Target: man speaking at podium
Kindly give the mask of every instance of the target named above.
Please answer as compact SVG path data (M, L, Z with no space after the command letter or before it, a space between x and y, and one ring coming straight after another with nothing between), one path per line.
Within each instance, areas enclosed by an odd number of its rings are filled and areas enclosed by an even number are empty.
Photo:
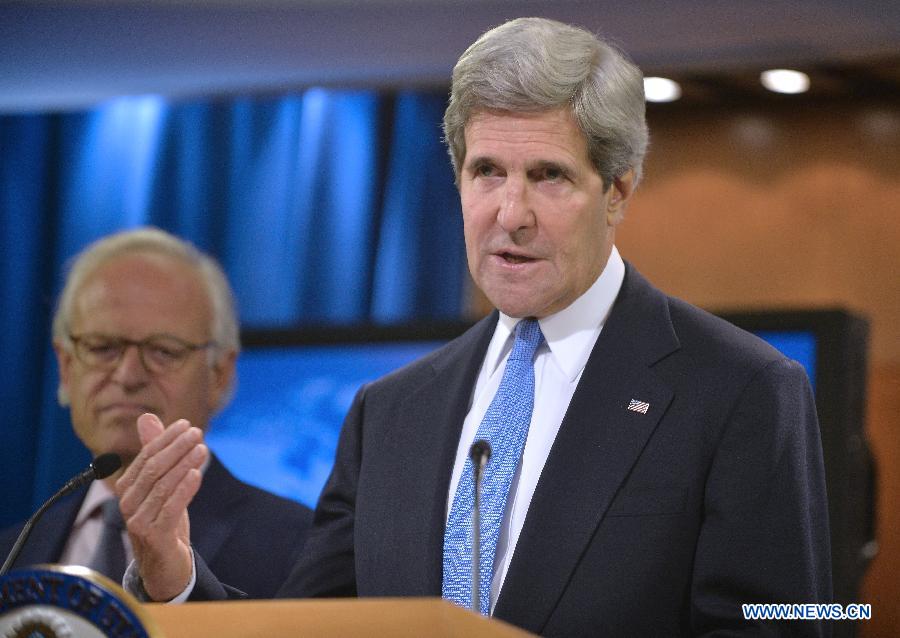
M168 422L185 417L195 426L188 434L199 439L214 412L223 406L231 392L239 343L238 325L230 287L217 262L180 239L158 230L144 229L111 235L92 244L72 262L53 321L54 347L60 367L59 400L69 407L75 433L94 456L109 452L117 453L127 466L142 449L135 423L140 414L153 411ZM197 553L231 584L255 598L272 597L302 549L311 515L308 508L240 482L214 457L201 448L203 477L191 508L190 539ZM120 583L132 554L113 489L113 478L97 482L52 507L35 528L17 562L17 567L46 562L89 566ZM0 535L0 551L5 555L14 541L17 529ZM173 429L189 431L185 422L175 422ZM267 537L264 547L256 541Z
M446 347L360 390L344 423L333 471L321 497L303 558L279 594L285 596L441 596L467 607L472 599L472 467L467 455L474 440L487 440L493 451L484 472L477 609L537 633L558 636L658 636L779 632L818 636L828 629L812 620L765 627L743 620L741 602L829 602L831 592L828 526L821 445L811 390L801 367L751 335L656 289L619 256L614 234L640 178L647 141L642 74L621 52L583 30L544 19L520 19L486 32L456 64L444 126L461 197L468 262L473 279L498 310ZM141 573L148 592L159 600L175 597L196 577L195 598L228 595L199 560L194 574L183 531L186 494L166 477L144 471L151 465L170 468L174 477L193 472L196 443L144 416L149 443L117 485L129 507L149 496L159 500L159 516L133 529L142 538Z

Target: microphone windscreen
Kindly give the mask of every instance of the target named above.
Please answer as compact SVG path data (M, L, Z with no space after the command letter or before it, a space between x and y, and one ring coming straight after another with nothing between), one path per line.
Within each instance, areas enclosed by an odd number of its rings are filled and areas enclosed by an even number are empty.
M91 466L93 469L95 479L103 479L111 475L119 469L122 465L121 457L114 453L106 453L97 457L92 461Z
M483 458L489 461L492 451L491 447L488 441L481 439L474 442L470 448L469 455L473 461L478 461Z

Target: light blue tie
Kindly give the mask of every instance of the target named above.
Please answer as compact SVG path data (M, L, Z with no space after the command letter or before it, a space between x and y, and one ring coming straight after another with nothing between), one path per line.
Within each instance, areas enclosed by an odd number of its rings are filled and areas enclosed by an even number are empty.
M475 440L483 439L489 442L493 453L483 472L480 520L481 536L481 554L479 566L479 611L488 616L490 609L490 595L494 559L510 486L522 454L532 415L534 399L534 355L543 338L538 322L532 318L518 322L515 331L515 340L499 387L478 429ZM470 606L472 597L472 514L474 499L473 463L467 457L452 504L444 539L442 597L462 606Z

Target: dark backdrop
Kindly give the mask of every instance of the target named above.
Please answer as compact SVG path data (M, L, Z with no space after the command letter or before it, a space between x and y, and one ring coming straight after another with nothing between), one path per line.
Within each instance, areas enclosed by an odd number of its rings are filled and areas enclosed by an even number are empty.
M0 468L3 491L0 526L23 518L90 458L72 433L65 410L56 405L57 372L50 345L50 322L64 264L89 242L113 231L149 224L185 237L220 260L234 287L244 327L276 327L458 319L463 308L465 260L459 202L440 130L446 94L311 90L285 97L171 103L156 96L117 99L86 112L0 115L0 340L2 426Z

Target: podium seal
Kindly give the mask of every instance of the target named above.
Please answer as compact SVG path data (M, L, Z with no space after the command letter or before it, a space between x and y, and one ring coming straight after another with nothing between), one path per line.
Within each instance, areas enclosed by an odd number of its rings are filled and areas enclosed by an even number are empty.
M161 635L150 618L143 610L140 603L111 580L85 567L42 565L32 568L12 571L0 578L0 638L160 638Z

